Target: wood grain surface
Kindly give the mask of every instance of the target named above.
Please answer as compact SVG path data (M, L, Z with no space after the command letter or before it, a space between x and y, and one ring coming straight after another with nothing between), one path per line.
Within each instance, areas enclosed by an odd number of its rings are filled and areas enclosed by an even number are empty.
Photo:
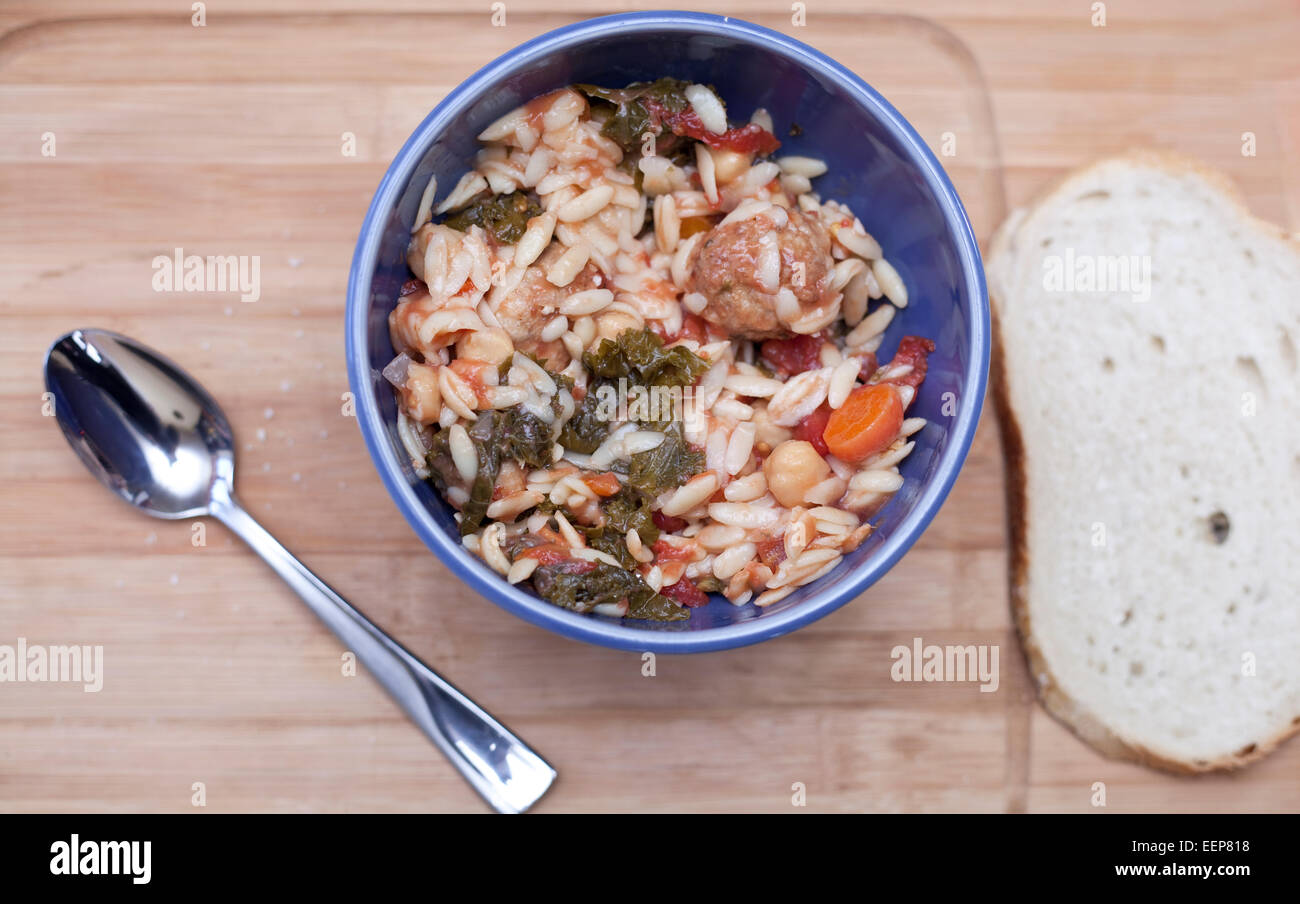
M457 83L496 55L550 28L596 14L660 5L506 1L506 25L493 27L489 5L400 0L357 6L344 0L209 2L205 27L193 27L188 1L19 0L0 4L0 418L0 643L103 645L105 681L99 694L66 684L0 684L0 811L482 811L479 800L368 676L343 676L338 643L252 553L214 522L196 547L193 524L148 521L95 485L42 409L41 357L62 331L92 324L131 334L178 360L217 394L237 431L239 492L255 516L348 598L536 746L562 774L540 811L792 811L793 785L804 785L808 811L1240 811L1300 809L1300 742L1238 774L1181 779L1098 757L1037 706L1007 612L1002 462L990 405L953 495L913 551L861 599L795 634L742 651L658 659L655 677L643 677L641 656L573 643L515 619L460 586L412 534L379 483L353 419L345 416L342 316L348 267L360 221L388 161L417 123ZM1232 174L1255 212L1296 229L1300 224L1300 15L1293 1L1108 2L1103 28L1086 2L889 2L869 12L849 0L808 0L805 26L792 25L790 3L761 1L698 6L774 26L843 60L883 91L936 149L953 134L949 167L983 242L1006 213L1069 168L1106 152L1151 143L1192 153ZM889 649L919 636L927 642L998 644L1002 678L996 694L968 685L894 684ZM245 304L233 293L155 293L151 260L178 247L191 254L258 255L262 297ZM1106 807L1092 806L1095 782L1106 784ZM207 807L194 807L194 782L203 782ZM1242 156L1243 133L1254 135L1255 156Z

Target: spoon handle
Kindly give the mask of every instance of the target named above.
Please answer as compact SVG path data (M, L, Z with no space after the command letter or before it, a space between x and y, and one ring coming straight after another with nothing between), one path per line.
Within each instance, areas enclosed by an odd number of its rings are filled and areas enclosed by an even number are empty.
M557 776L553 768L514 734L365 617L316 576L245 511L219 480L209 512L249 544L294 590L375 677L478 792L500 813L524 812L544 794Z

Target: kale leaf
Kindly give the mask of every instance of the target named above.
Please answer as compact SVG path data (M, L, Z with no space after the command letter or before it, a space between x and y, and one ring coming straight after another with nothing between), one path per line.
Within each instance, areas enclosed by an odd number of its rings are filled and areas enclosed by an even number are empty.
M499 411L488 410L481 412L467 431L477 453L478 471L469 488L469 499L462 507L459 529L462 536L472 534L481 527L492 498L502 461L512 459L529 468L541 468L551 464L553 446L548 425L535 415L519 406ZM448 430L444 429L435 434L433 446L427 457L432 479L439 490L445 493L455 470L449 451Z
M589 546L611 556L624 568L630 570L635 570L637 562L629 550L626 543L626 532L621 533L607 526L579 528L585 534Z
M515 244L527 228L528 220L542 214L543 210L539 200L534 194L516 191L509 194L493 196L477 202L446 218L442 224L460 231L468 231L471 226L476 225L486 229L500 244Z
M712 575L707 575L696 582L696 588L705 593L722 592L725 588L726 584L724 582Z
M486 411L470 426L468 433L477 454L478 462L477 474L470 487L470 498L462 507L459 529L462 537L476 532L482 524L491 501L500 469L502 449L496 440L498 418L497 411Z
M601 391L605 386L614 387L617 379L625 379L628 391L636 387L692 385L709 364L682 345L664 349L663 340L650 329L624 331L613 339L605 339L583 355L583 363L592 377L586 396L576 405L574 413L564 426L559 441L564 447L585 454L593 453L607 437L611 427L610 412L601 410ZM640 419L646 423L660 423L651 417Z
M602 508L608 529L617 533L621 541L626 545L626 535L629 530L636 530L643 545L649 547L659 538L659 530L653 520L652 497L635 487L624 484L616 494L603 500Z
M653 449L630 456L628 485L647 494L656 495L672 488L680 486L704 469L705 459L704 453L687 443L680 423L673 423L665 431L665 440Z
M665 621L689 619L689 612L651 589L635 572L604 563L597 563L593 569L579 573L566 568L561 564L537 567L532 577L534 587L541 596L557 606L580 613L590 612L599 604L628 601L627 617Z
M636 531L644 547L651 547L659 537L660 532L653 519L653 497L624 483L617 493L602 500L600 507L603 515L603 522L597 526L579 528L585 535L590 546L608 554L628 569L635 569L638 563L628 549L626 539L629 531Z
M593 386L576 406L572 416L566 421L559 438L560 444L567 448L583 454L592 454L610 433L610 420L599 411L600 403Z
M583 364L593 376L608 379L626 378L628 382L648 386L690 386L710 365L681 344L664 350L664 341L650 329L622 331L615 339L603 339L599 345L583 354Z
M663 77L649 83L633 83L622 89L610 89L588 84L577 84L572 87L594 101L612 107L602 127L602 134L620 145L628 159L639 157L639 148L645 133L650 132L658 136L663 129L646 101L652 101L652 105L676 113L681 113L690 106L684 91L690 83L669 77Z
M552 464L554 444L551 438L551 427L534 414L519 405L497 413L497 421L500 425L495 441L502 447L508 457L531 469L545 468Z
M449 431L441 428L433 434L431 446L426 455L426 464L430 472L429 480L444 497L451 485L455 485L461 481L449 448Z
M691 616L689 610L660 594L656 593L650 596L640 596L634 599L629 599L629 606L626 614L626 618L659 621L674 621L687 619Z

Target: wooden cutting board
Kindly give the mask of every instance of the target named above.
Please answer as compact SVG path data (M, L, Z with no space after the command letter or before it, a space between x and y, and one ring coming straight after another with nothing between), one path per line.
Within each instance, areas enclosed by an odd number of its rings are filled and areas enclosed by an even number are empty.
M5 320L0 335L0 643L103 645L103 690L56 684L0 684L0 811L192 811L199 782L209 811L481 810L478 799L369 678L343 675L340 645L253 555L217 524L156 523L131 512L93 483L42 409L41 357L63 331L93 324L133 335L180 361L221 399L239 438L238 488L250 511L343 594L535 745L562 774L539 810L792 811L798 785L812 810L1089 810L1102 781L1108 810L1290 810L1300 808L1300 742L1240 774L1183 780L1097 757L1036 705L1007 611L1002 462L991 412L986 412L965 470L934 524L907 557L861 599L796 634L751 648L703 656L658 658L654 677L644 677L641 656L577 644L520 622L461 587L412 535L381 486L344 404L342 304L356 230L388 160L428 110L471 71L518 43L566 22L635 5L508 0L504 26L448 0L372 3L387 14L349 12L346 0L209 2L202 28L173 0L17 0L0 8L0 304ZM909 3L868 15L848 0L819 0L796 25L788 2L731 2L703 6L774 26L847 62L894 101L942 156L984 242L1006 212L1066 169L1107 151L1156 143L1196 154L1233 174L1256 212L1293 227L1300 221L1299 18L1290 2L1108 2L1104 27L1085 3ZM893 683L889 650L918 636L929 642L998 645L1001 687ZM152 259L179 248L188 254L258 255L262 295L249 304L230 293L154 292Z

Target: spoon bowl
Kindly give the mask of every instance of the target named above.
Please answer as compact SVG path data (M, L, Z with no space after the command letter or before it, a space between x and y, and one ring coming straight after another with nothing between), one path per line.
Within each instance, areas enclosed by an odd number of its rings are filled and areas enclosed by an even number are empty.
M46 387L54 396L57 420L71 446L94 475L120 497L151 516L167 519L185 519L207 514L215 483L233 486L234 446L229 422L215 401L171 361L129 338L101 330L76 330L59 339L49 350L45 364Z

